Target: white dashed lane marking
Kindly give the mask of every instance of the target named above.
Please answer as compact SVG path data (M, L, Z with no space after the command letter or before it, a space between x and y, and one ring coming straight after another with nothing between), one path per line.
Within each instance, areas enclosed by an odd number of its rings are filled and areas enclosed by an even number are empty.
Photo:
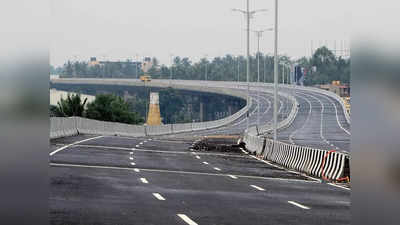
M129 163L133 166L135 166L137 164L133 162Z
M221 169L217 167L214 167L215 170L220 171L221 171Z
M239 178L233 175L227 175L231 178L233 179L237 179Z
M288 203L296 206L303 209L311 209L308 207L293 201L288 201Z
M141 182L147 184L148 184L148 182L146 178L140 178Z
M129 157L130 161L131 160L135 159L133 157Z
M130 152L130 155L133 155L133 152Z
M133 170L138 173L139 171L140 173L140 170L136 168Z
M260 191L264 191L266 190L258 186L254 185L249 185L252 187Z
M200 156L196 156L197 159L201 159Z
M157 198L157 199L161 201L165 201L166 199L158 193L153 193L153 196Z
M197 223L192 220L187 216L184 214L177 214L178 218L179 217L185 222L190 225L198 225Z
M143 145L143 142L140 142L139 145Z
M206 162L203 162L203 164L208 165L210 163Z
M136 145L137 148L141 146L137 145Z

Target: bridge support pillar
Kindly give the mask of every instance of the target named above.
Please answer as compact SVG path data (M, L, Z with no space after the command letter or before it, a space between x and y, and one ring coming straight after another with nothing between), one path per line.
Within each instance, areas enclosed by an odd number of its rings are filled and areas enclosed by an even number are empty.
M204 108L204 104L201 98L200 103L200 109L199 114L200 122L203 122L204 118L203 117L204 111L203 106Z

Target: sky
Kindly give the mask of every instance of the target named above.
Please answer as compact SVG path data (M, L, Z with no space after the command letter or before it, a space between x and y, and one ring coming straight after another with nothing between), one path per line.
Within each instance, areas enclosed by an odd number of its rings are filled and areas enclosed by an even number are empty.
M170 65L172 56L189 57L193 62L205 57L211 58L228 54L239 55L246 55L246 23L244 14L232 11L233 8L245 9L247 0L96 0L53 0L51 7L51 26L50 61L52 65L60 66L68 60L88 60L92 55L101 60L112 60L141 59L145 57L156 57L163 64ZM305 56L310 56L311 49L326 44L333 49L336 41L336 46L339 50L345 41L344 48L349 48L351 32L351 10L347 6L349 1L341 0L330 1L312 0L279 0L279 41L278 48L280 54L285 54L295 59ZM272 28L274 23L274 0L250 0L250 10L265 9L269 11L257 13L251 21L251 29L255 30ZM273 32L267 30L260 41L260 51L266 54L273 54ZM250 39L250 54L255 54L257 50L257 37L252 33Z

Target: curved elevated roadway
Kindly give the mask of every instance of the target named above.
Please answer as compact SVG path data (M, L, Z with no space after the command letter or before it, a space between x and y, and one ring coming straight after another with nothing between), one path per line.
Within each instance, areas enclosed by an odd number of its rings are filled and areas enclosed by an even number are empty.
M224 127L211 130L164 136L137 138L97 136L83 135L52 140L50 147L50 220L52 224L190 224L253 224L350 224L350 191L344 187L333 185L280 168L243 153L227 153L194 151L190 149L192 142L204 135L241 133L246 127L245 116ZM339 121L350 132L339 110L336 118L335 108L340 106L324 96L306 91L296 91L296 97L300 105L300 113L290 128L281 132L279 137L285 141L306 145L325 146L325 140L319 136L322 120L322 133L326 140L342 149L346 149L346 140L341 127L333 123ZM272 94L262 93L260 97L253 90L250 95L254 99L250 111L249 123L254 126L257 122L257 101L260 101L261 122L266 123L272 119ZM279 99L281 112L291 109L284 99Z

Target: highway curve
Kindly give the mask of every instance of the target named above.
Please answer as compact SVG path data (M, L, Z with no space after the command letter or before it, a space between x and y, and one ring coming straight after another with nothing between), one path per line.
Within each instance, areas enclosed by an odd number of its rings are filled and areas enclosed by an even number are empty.
M83 135L52 140L50 146L50 195L49 199L51 224L99 224L160 224L164 225L173 224L252 224L350 224L350 191L344 187L333 185L280 168L243 153L230 153L195 151L190 148L194 141L204 135L225 134L241 134L246 127L245 117L241 117L236 121L224 127L211 130L154 137L134 138L111 136L101 136ZM300 105L300 112L293 124L279 135L282 140L298 144L323 148L332 146L326 143L325 139L341 150L349 151L349 135L338 125L337 120L350 132L349 126L344 123L343 116L339 110L336 118L335 107L340 107L334 100L318 94L304 91L297 91L296 97ZM259 98L256 92L250 92L254 100L250 110L249 124L254 125L257 121L257 101L260 101L260 120L264 123L272 120L272 95L264 92ZM281 97L279 106L282 114L291 108L285 100Z

